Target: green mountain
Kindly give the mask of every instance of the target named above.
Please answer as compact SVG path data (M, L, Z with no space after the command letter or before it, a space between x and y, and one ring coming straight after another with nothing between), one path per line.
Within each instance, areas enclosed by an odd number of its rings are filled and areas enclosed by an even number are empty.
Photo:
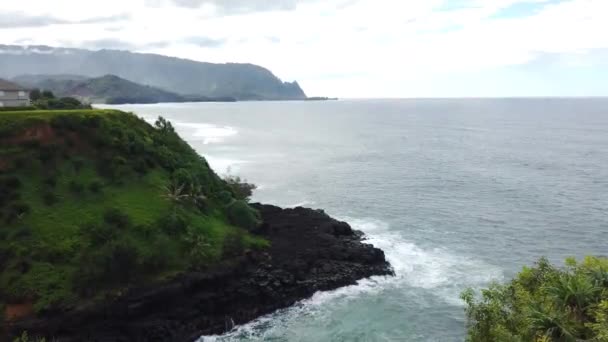
M192 95L210 97L231 97L241 100L290 100L307 98L297 82L283 82L268 70L257 65L232 63L222 64L207 63L153 54L134 53L126 51L106 50L94 51L79 49L56 48L45 46L28 46L0 45L0 77L10 78L26 74L55 75L79 75L87 77L98 77L110 74L138 83L160 88L181 95Z
M232 98L210 98L199 96L184 96L153 87L138 84L113 75L107 75L96 78L85 79L81 78L71 79L69 75L63 75L58 77L53 75L24 75L13 78L13 80L27 87L48 90L61 97L75 97L85 102L94 103L107 103L111 104L134 103L184 102L189 101L232 101L236 100Z
M37 312L59 311L118 295L125 288L168 278L186 270L204 269L221 261L228 255L240 254L246 248L254 249L266 246L267 241L248 232L259 224L258 212L248 205L240 188L221 179L213 172L206 161L175 133L171 124L161 118L152 126L134 115L111 110L0 112L0 313L15 314L14 308L26 307Z

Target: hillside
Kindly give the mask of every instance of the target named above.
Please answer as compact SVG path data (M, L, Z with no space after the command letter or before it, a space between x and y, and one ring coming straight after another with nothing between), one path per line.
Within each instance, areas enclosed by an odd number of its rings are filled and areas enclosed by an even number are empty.
M0 77L11 78L24 74L63 75L69 74L90 77L99 77L110 74L138 83L160 88L181 95L191 95L211 97L233 97L240 100L253 100L260 99L277 100L304 99L306 96L296 81L292 83L282 81L265 68L256 65L231 63L225 64L213 64L152 54L133 53L126 51L106 50L94 51L79 49L52 48L45 46L23 46L0 45Z
M210 169L208 163L175 133L172 124L160 117L153 126L131 114L109 110L40 111L0 112L0 340L10 340L26 331L35 339L70 341L96 340L117 341L195 341L200 335L218 333L311 296L316 292L353 284L362 277L393 274L382 251L363 242L363 237L346 223L333 219L322 211L302 208L284 209L268 205L248 204L249 186L235 180L223 181Z
M179 102L194 101L233 101L233 98L210 98L190 96L184 96L153 87L141 85L121 78L113 75L107 75L96 78L84 79L76 77L76 79L70 79L68 75L57 77L50 75L23 75L13 78L13 81L17 82L26 87L48 90L61 97L74 97L89 103L106 103L110 104L139 103Z
M256 212L243 201L234 199L234 191L210 169L207 162L178 137L169 123L160 119L154 127L133 115L115 111L87 110L81 111L49 111L0 113L0 235L0 307L10 304L29 305L37 312L61 310L89 300L121 291L124 287L169 276L188 269L204 267L220 260L228 253L239 253L242 248L265 246L264 240L250 236L242 227L249 228L257 224ZM238 242L237 250L231 250L226 245L227 239Z

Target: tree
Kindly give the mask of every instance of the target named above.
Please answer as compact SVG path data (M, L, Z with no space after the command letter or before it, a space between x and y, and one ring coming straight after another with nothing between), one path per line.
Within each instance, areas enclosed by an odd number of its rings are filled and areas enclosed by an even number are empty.
M249 183L245 180L237 176L227 176L224 180L230 187L236 199L248 201L257 187L255 184Z
M537 341L552 342L587 341L608 341L608 326L606 317L608 317L608 283L604 282L608 275L608 258L587 257L583 262L579 263L572 259L567 260L566 267L560 269L550 265L546 259L542 259L532 268L526 268L507 284L493 284L482 292L478 298L472 290L465 291L460 297L466 302L467 329L467 341Z
M41 97L47 99L53 99L55 98L54 94L50 91L49 90L45 90L41 92Z
M29 95L30 101L34 102L40 100L42 96L41 91L38 89L34 89L32 90L31 90Z

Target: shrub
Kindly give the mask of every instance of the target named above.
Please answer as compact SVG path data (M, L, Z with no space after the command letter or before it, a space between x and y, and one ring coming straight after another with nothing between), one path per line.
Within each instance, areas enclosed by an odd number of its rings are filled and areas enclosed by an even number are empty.
M222 254L224 258L236 257L242 255L245 249L245 245L244 236L243 232L240 230L230 234L225 238L222 250Z
M20 188L22 184L18 177L12 176L7 176L5 177L0 178L0 191L11 191L16 190Z
M81 158L76 158L72 160L72 164L75 170L76 171L80 171L84 165L85 163L85 161Z
M69 190L73 193L78 195L83 193L84 191L84 185L80 183L73 180L69 182Z
M172 173L172 174L171 178L173 183L183 185L184 189L183 188L184 192L189 192L195 187L195 183L192 174L186 169L181 168L176 170Z
M85 225L81 226L80 231L81 235L90 243L91 247L97 247L112 241L116 239L118 235L118 231L114 227L104 224L90 223Z
M195 268L199 268L204 266L208 260L210 256L210 245L205 236L199 231L189 226L183 239L186 246L190 260L191 265Z
M56 156L56 151L57 151L56 147L43 146L39 148L39 159L43 164L47 164L51 162Z
M224 205L230 205L234 200L231 193L228 191L222 191L217 194L217 198L220 203Z
M44 178L46 179L43 180L43 184L48 187L53 188L55 187L57 183L56 179L54 175L50 175Z
M133 170L139 174L142 175L146 174L148 170L148 164L145 159L140 158L135 161L133 165Z
M251 231L258 227L260 223L259 217L259 213L254 209L249 206L245 201L241 200L237 200L232 203L228 208L228 216L230 223L234 225Z
M255 184L249 183L245 180L243 180L237 176L227 176L224 180L230 187L233 193L235 198L241 200L249 200L253 193L253 192L257 187Z
M152 272L158 272L176 263L176 256L172 253L173 249L170 240L164 236L158 236L151 244L150 250L146 253L142 253L141 258L141 263L142 271L147 273Z
M159 130L163 133L173 133L175 132L171 122L165 119L161 116L159 116L154 125Z
M45 205L50 206L54 205L58 200L57 196L52 192L48 191L49 192L43 192L42 194L42 198Z
M28 161L26 158L22 157L18 157L13 160L13 164L15 168L19 169L23 168L27 166ZM19 171L18 169L17 171Z
M32 237L32 232L31 228L26 226L22 226L13 230L10 235L10 238L14 240L21 240L26 239Z
M165 233L169 235L174 236L180 235L187 231L188 223L185 218L180 215L175 211L172 211L172 212L159 220L158 225Z
M116 239L95 248L86 250L80 259L77 272L75 272L74 279L76 289L82 294L87 294L94 293L94 289L112 286L125 285L137 276L140 268L138 262L140 258L140 253L136 245L128 239Z
M97 194L102 192L103 185L102 184L100 181L94 181L89 184L89 188L90 192Z
M103 216L104 222L112 226L123 229L131 226L131 221L128 215L115 208L112 208L105 211Z
M10 224L22 218L22 217L30 212L30 206L24 203L16 202L18 203L13 203L8 207L6 212L4 216L4 219L7 224Z
M492 284L489 288L482 291L481 296L476 297L474 291L468 290L461 295L467 306L466 308L468 341L605 341L608 336L607 312L600 308L607 299L608 283L608 259L588 257L581 263L568 259L565 268L555 268L545 259L541 259L533 268L526 268L507 284Z

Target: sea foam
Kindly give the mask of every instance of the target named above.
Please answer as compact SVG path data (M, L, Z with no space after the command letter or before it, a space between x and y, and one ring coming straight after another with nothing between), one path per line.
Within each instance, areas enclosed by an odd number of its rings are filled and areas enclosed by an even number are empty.
M247 324L239 326L227 334L201 337L200 342L232 341L247 340L262 341L273 338L285 331L289 331L288 327L304 319L316 319L327 314L328 307L334 307L365 296L382 296L384 291L403 290L410 288L418 288L426 290L448 304L460 306L459 294L464 288L482 286L495 279L502 279L502 273L500 268L466 257L453 254L442 248L424 249L406 239L401 233L390 229L390 225L382 220L345 217L336 217L347 222L355 229L363 231L366 235L366 241L383 250L395 272L395 276L376 276L361 280L355 285L340 288L332 291L318 292L311 297L298 303L293 306L259 318Z

